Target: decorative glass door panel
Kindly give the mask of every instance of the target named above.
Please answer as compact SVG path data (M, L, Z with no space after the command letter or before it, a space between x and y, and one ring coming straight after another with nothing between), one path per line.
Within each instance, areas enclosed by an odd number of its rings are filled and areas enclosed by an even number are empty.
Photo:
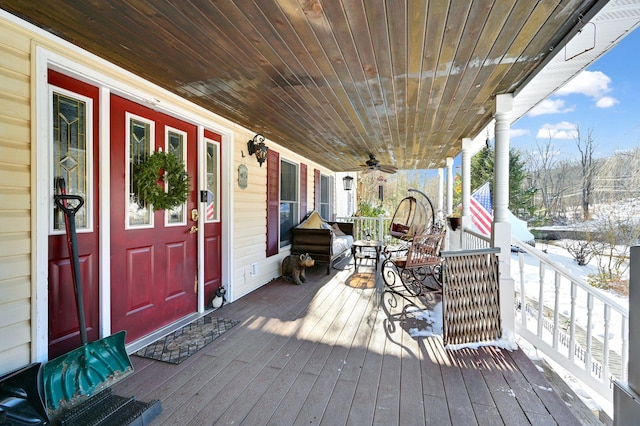
M186 165L186 143L187 133L173 129L167 128L166 133L166 148L167 152L175 155L182 163ZM165 220L167 225L186 225L186 202L181 205L167 210Z
M206 208L206 214L205 218L207 222L219 221L219 195L220 191L219 184L219 152L220 148L219 143L211 140L206 140L206 177L208 194Z
M87 134L88 130L87 115L91 116L92 110L92 100L81 96L58 89L52 92L53 111L52 118L53 123L52 128L52 170L53 174L51 187L55 194L61 192L57 181L62 178L65 193L82 196L84 204L76 213L76 228L79 232L91 230L92 194L90 187L91 181L91 147L87 145ZM51 199L53 215L52 226L50 230L52 234L65 232L64 212L55 204L52 195Z
M128 156L127 161L128 165L127 170L127 186L129 190L126 204L127 208L128 218L127 223L128 227L147 227L153 225L153 217L151 207L143 200L139 198L135 182L136 167L148 159L152 150L152 146L154 138L154 123L131 115L127 114L128 119L127 124L128 129L127 136L127 140Z

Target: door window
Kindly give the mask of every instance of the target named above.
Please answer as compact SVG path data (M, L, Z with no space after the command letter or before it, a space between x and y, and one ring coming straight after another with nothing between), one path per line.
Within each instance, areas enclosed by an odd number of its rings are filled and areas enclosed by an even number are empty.
M219 181L219 157L220 147L219 143L212 140L206 139L206 172L207 192L206 209L205 222L215 222L220 220L219 209L219 196L220 192Z
M166 127L166 152L174 154L186 167L186 143L187 135L185 132ZM168 225L186 225L186 202L181 205L165 211L165 223Z
M152 150L154 135L154 123L129 113L127 113L127 141L126 146L127 150L126 159L127 163L126 172L126 188L128 188L128 193L125 201L127 222L127 228L153 227L153 217L151 206L139 198L138 192L135 183L135 178L136 166L142 163L148 159Z
M65 233L64 212L54 204L54 194L60 193L57 183L59 178L63 179L66 193L70 195L78 195L83 198L84 204L76 213L76 227L79 232L92 230L92 208L93 204L92 181L92 119L93 115L91 99L57 88L51 87L52 109L52 183L51 188L53 192L50 198L52 205L53 216L50 228L50 234Z

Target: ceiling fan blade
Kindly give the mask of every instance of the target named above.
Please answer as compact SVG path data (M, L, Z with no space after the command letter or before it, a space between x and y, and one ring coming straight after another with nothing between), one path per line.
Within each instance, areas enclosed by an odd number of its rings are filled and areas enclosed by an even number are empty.
M382 172L390 174L393 174L397 172L397 168L394 167L389 165L381 165L377 168Z

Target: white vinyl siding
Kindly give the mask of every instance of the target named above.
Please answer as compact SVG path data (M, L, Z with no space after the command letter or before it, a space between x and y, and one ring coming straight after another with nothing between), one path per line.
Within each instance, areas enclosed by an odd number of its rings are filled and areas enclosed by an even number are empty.
M0 268L0 373L12 370L27 364L31 361L31 349L32 333L31 329L32 297L31 272L31 150L30 65L30 39L22 34L12 30L10 26L0 25L0 178L3 183L0 187Z

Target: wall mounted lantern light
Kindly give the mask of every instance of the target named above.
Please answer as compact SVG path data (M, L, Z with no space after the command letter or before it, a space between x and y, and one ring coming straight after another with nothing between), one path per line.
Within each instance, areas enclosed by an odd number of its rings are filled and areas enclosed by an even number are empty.
M349 191L352 190L354 178L350 176L346 175L348 176L343 177L343 187L345 191Z
M248 151L249 155L255 154L256 158L259 163L261 167L264 162L266 161L267 157L267 153L269 148L265 145L264 140L264 136L260 134L256 134L252 140L248 141Z

